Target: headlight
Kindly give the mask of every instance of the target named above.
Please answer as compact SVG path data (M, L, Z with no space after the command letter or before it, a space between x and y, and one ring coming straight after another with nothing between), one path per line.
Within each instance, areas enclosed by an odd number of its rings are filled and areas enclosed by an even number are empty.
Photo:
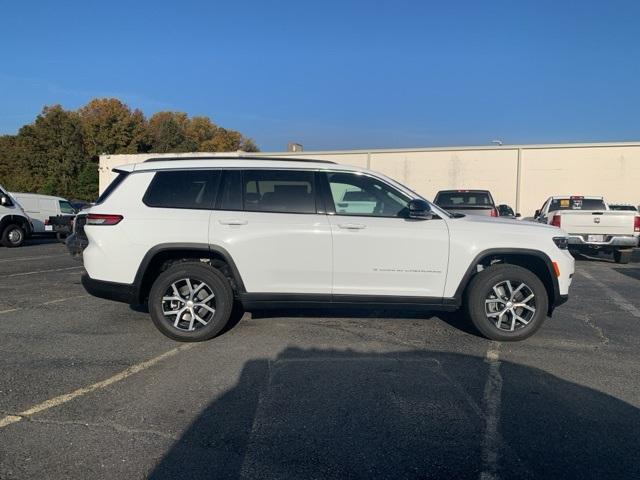
M553 241L559 249L563 250L567 250L568 248L568 237L555 237L554 236Z

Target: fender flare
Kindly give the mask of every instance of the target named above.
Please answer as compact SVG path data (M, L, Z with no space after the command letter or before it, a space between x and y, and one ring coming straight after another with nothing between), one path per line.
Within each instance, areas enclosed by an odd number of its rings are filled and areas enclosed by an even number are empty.
M520 248L496 248L484 250L476 255L470 264L462 278L457 288L453 298L459 306L462 302L462 297L471 279L477 272L477 265L481 264L483 260L492 257L503 255L518 255L534 257L543 261L546 267L552 284L549 293L549 313L551 314L556 303L560 301L561 297L559 289L559 285L551 259L547 254L539 250Z

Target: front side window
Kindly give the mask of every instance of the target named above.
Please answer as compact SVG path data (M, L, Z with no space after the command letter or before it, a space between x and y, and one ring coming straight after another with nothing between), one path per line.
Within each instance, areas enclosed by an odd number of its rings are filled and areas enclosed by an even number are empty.
M375 216L380 217L403 217L407 216L409 198L397 190L383 182L369 176L345 172L327 173L331 195L337 215Z
M314 172L310 171L260 170L245 170L243 177L243 186L242 190L244 207L244 211L283 213L316 213Z
M151 207L197 209L211 209L216 195L220 176L220 172L215 170L186 170L184 171L163 171L157 172L148 188L143 200L146 205Z
M76 212L68 201L59 201L59 204L61 213L66 214L73 214Z

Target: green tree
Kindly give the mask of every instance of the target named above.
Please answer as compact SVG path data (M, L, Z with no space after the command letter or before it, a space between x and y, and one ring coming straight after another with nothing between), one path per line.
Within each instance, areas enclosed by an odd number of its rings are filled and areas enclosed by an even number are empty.
M147 151L148 147L145 136L146 132L145 118L140 110L132 110L125 104L116 98L100 98L91 100L88 104L80 108L78 112L83 128L85 150L90 157L97 158L100 154L137 153Z
M180 112L161 111L156 113L149 119L147 130L152 152L157 153L197 151L198 145L194 140L188 137L187 132L189 121L187 114Z
M65 196L73 193L76 178L86 160L86 152L84 146L82 127L79 117L75 112L65 111L59 104L49 107L45 107L33 124L24 126L20 130L16 138L14 153L16 161L21 169L20 182L19 186L23 189L34 191L59 194Z

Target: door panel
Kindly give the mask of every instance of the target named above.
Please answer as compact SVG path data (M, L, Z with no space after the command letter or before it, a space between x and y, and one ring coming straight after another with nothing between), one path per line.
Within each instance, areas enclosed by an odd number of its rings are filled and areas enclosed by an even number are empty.
M228 211L213 211L210 226L210 243L222 246L228 251L236 264L248 293L331 293L331 234L327 215Z
M333 236L333 294L421 296L432 297L442 297L445 283L448 260L448 232L445 222L439 219L429 220L406 220L398 218L380 218L350 217L334 215L329 217Z
M330 226L326 215L317 213L316 177L313 171L265 169L248 169L243 171L227 172L224 177L220 200L210 222L210 243L220 245L228 251L236 264L248 293L316 293L331 294L331 255L332 247Z
M445 283L448 262L449 240L448 228L444 220L437 218L429 220L407 219L409 197L380 179L366 174L346 172L329 172L321 178L333 239L333 284L332 293L336 295L377 295L442 297Z

